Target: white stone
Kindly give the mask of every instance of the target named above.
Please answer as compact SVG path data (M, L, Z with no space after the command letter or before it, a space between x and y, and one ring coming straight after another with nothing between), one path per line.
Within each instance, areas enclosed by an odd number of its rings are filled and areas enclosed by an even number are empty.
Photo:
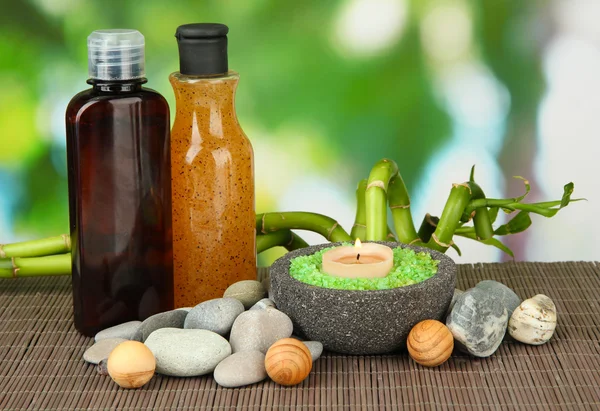
M542 294L540 294L522 302L519 306L513 313L508 324L508 330L510 335L516 340L527 344L536 345L540 345L545 343L552 338L557 322L557 317L556 306L550 298Z

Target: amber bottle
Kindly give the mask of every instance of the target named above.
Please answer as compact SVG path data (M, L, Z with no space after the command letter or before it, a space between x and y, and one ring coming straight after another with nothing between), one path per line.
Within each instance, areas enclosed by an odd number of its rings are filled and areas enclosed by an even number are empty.
M173 205L173 242L175 307L192 306L206 300L221 297L228 286L237 281L256 278L255 219L253 152L251 144L238 123L234 102L239 75L228 69L227 50L227 26L220 24L191 24L178 27L176 35L179 48L180 70L172 74L169 79L174 90L176 102L176 115L171 134L171 150Z
M144 87L144 37L135 30L103 30L92 33L88 39L89 67L91 88L76 95L69 104L66 113L70 223L72 245L72 272L75 328L90 337L103 328L127 321L141 319L173 307L173 291L169 130L169 108L164 98L156 92Z

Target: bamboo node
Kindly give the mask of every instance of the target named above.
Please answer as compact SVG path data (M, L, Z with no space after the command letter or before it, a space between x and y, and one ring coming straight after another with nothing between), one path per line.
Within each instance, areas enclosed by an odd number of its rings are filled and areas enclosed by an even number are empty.
M414 244L422 241L421 239L417 237L418 238L416 238L409 243L409 245L413 245Z
M366 190L368 190L372 187L377 187L382 189L385 191L386 191L384 182L380 180L376 180L368 184Z
M0 258L6 258L6 254L4 250L4 248L5 244L0 244Z
M261 228L261 232L262 234L266 234L265 227L265 221L266 213L263 213L261 221L262 221Z
M285 245L287 246L291 246L293 244L294 240L294 235L292 231L291 230L289 231L290 235L290 241Z
M61 236L63 239L65 246L68 250L71 250L71 241L70 236L66 234L62 234Z
M458 188L460 186L464 187L468 189L470 194L472 195L472 192L470 186L466 183L453 183L452 186L454 188Z
M13 278L17 278L18 277L18 273L20 270L20 268L14 268L13 271Z
M427 213L425 219L430 226L435 227L437 228L437 224L432 218L431 214Z
M436 233L433 233L431 238L440 246L445 248L449 248L453 243L452 241L448 244L441 242L435 234Z
M390 206L390 209L409 209L410 207L410 203L405 205L403 204L398 205Z
M366 228L366 225L364 224L355 223L353 226L353 227L357 227Z
M331 235L333 231L337 228L338 224L336 221L329 230L327 236L327 240L330 241Z

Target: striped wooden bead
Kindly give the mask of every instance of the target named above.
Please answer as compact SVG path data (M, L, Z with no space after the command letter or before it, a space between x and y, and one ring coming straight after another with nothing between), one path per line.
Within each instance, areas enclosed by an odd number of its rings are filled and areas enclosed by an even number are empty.
M453 350L454 344L453 336L449 329L442 322L435 320L424 320L415 325L410 332L407 341L408 352L415 362L425 366L432 367L438 366L444 363L450 356Z
M309 350L305 344L298 340L293 338L284 338L274 343L269 349L266 354L265 361L265 366L268 376L275 382L282 385L289 386L298 384L304 380L309 374L312 368L312 358Z

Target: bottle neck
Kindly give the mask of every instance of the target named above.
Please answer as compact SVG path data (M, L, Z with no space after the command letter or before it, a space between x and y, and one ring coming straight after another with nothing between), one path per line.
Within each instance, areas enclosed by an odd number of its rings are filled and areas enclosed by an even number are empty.
M235 116L235 93L239 79L239 75L235 72L230 71L221 75L203 76L192 76L184 75L178 72L172 74L169 78L175 93L178 110L193 111L208 109L218 110L222 115L229 114Z
M134 92L142 90L142 85L147 82L147 78L137 78L139 79L119 80L110 80L88 79L87 83L93 86L93 89L99 92L120 93L127 93Z

